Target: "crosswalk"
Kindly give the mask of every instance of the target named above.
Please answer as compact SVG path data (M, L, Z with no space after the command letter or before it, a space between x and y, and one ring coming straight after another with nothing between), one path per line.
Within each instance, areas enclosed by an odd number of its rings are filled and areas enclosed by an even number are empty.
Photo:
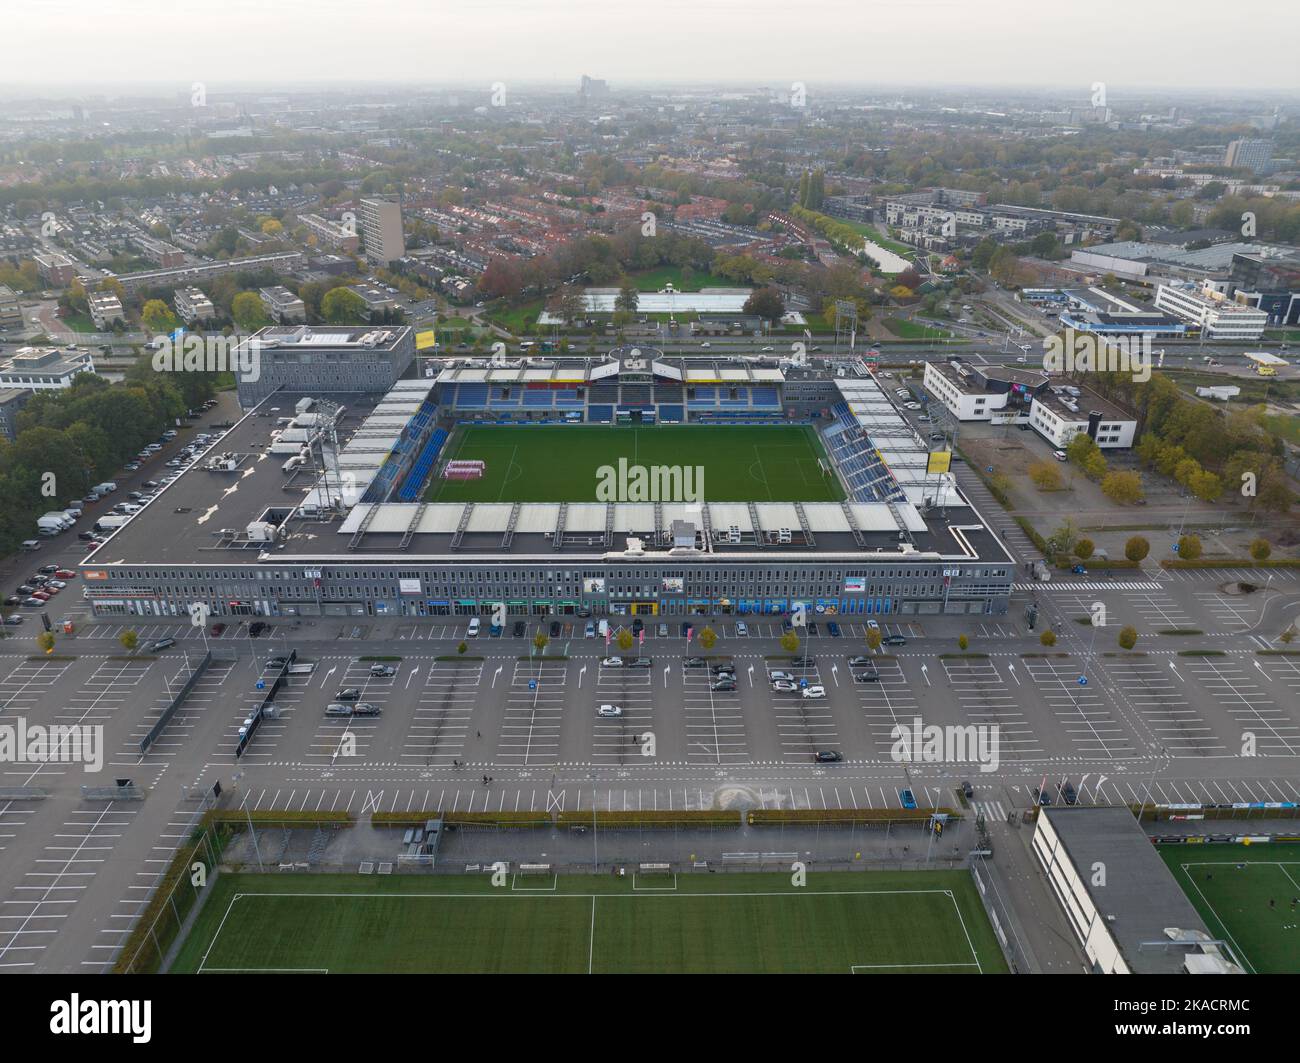
M1089 591L1154 591L1162 589L1162 584L1154 581L1120 581L1116 580L1096 581L1080 581L1071 580L1059 582L1037 582L1014 583L1013 590L1045 592L1052 591L1072 592Z

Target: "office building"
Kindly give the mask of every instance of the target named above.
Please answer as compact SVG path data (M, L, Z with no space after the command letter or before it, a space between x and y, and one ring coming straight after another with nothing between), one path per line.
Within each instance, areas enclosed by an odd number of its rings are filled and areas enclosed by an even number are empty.
M246 342L256 341L259 369L256 381L236 373L238 397L245 409L257 404L277 390L342 394L381 394L393 387L414 361L414 331L409 327L388 327L372 328L349 326L294 327L280 326L263 328Z
M1230 142L1225 153L1223 165L1227 167L1249 169L1253 172L1258 173L1267 171L1271 162L1274 143L1269 139L1242 138Z
M82 350L69 351L51 347L22 347L6 360L0 360L0 389L42 390L68 388L78 373L95 371L90 353Z
M1155 303L1156 308L1177 315L1207 339L1232 340L1258 340L1269 323L1269 316L1265 310L1229 301L1221 293L1205 288L1198 290L1191 287L1161 284L1158 288Z

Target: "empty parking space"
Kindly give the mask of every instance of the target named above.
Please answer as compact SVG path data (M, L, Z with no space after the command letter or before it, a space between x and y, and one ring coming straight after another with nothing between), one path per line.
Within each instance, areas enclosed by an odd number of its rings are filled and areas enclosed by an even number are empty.
M719 684L710 666L688 668L678 663L683 687L682 699L686 736L686 756L691 762L721 764L746 762L751 756L744 713L739 688L741 683L750 684L749 668L737 673L737 690L712 689Z
M820 660L804 665L795 665L784 659L767 660L769 676L774 669L793 675L796 689L792 691L777 691L771 682L766 683L777 731L779 756L782 760L799 763L811 762L818 751L843 752L842 742L832 706L833 684L829 685L829 664L823 673ZM820 686L825 692L825 696L815 698L805 696L805 690ZM756 676L756 684L763 677Z
M1090 756L1122 757L1134 754L1133 740L1128 730L1117 718L1096 684L1082 685L1079 681L1083 665L1079 660L1048 658L1025 658L1024 667L1034 681L1040 695L1079 753Z
M889 757L898 734L894 729L899 726L912 728L914 719L922 715L915 689L904 674L901 663L896 659L877 659L874 672L879 676L878 680L852 683L871 737L873 753L881 757ZM845 674L851 675L854 670L859 674L866 674L866 669L848 669Z
M509 680L505 714L499 735L496 756L501 763L516 766L548 765L556 763L560 748L560 738L566 702L567 662L522 660L504 663Z
M1127 604L1127 610L1149 627L1159 629L1189 628L1195 626L1193 619L1184 606L1169 595L1161 591L1124 593Z
M658 756L657 735L654 744L647 744L646 736L654 732L655 668L606 667L600 664L596 669L595 685L580 703L583 707L576 721L579 727L590 727L592 735L592 761L598 764L623 764L652 750ZM601 705L613 706L621 710L621 716L599 717L596 712Z
M1294 703L1285 697L1286 705L1276 697L1278 684L1254 667L1254 661L1228 657L1191 658L1177 666L1231 718L1236 733L1229 736L1230 747L1235 738L1235 747L1229 751L1240 754L1253 749L1252 756L1294 756L1300 753L1300 728Z
M22 715L28 716L36 706L50 703L46 696L71 665L69 661L23 661L17 664L5 662L4 667L9 669L0 680L0 720Z
M479 686L483 678L484 664L482 660L432 661L426 671L414 716L403 742L400 756L404 763L445 766L455 761L464 759L466 739L474 709L480 695Z
M1193 596L1200 611L1208 617L1212 627L1231 632L1252 628L1258 623L1263 599L1222 594L1216 591L1196 591Z
M154 741L145 757L145 763L165 761L183 751L198 725L207 713L221 702L224 689L235 667L234 661L213 661L194 685L159 737ZM158 693L151 708L131 721L111 761L112 766L131 766L140 762L139 745L173 699L173 695L181 690L191 674L188 666L169 658L160 664L164 678L162 691Z
M275 713L264 716L253 738L240 758L242 763L251 765L265 763L273 759L277 748L284 739L298 707L307 693L311 676L286 678L274 700ZM216 753L234 758L239 740L239 730L272 688L277 670L266 670L263 657L249 661L239 661L228 677L228 683L242 687L244 692L229 716L216 746Z
M1106 668L1124 698L1142 718L1159 744L1173 757L1221 756L1229 750L1211 723L1188 699L1186 686L1162 658L1139 658L1122 658L1107 662Z
M998 728L999 748L1003 759L1040 756L1045 753L1041 741L1029 724L1022 706L1024 689L1009 687L1003 676L992 661L975 659L943 659L942 663L947 682L957 699L964 718L974 725Z

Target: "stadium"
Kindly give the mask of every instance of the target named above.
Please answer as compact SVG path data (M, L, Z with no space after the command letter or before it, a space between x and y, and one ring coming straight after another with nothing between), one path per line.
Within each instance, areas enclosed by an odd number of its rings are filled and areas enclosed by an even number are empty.
M376 390L324 391L302 386L326 379L308 353L277 365L276 390L256 403L225 436L82 563L88 594L97 615L183 616L192 601L206 602L210 615L476 615L505 603L509 613L647 615L785 614L799 606L814 614L1005 614L1015 567L1012 558L957 485L946 451L932 455L869 368L859 360L813 366L766 358L667 358L655 349L618 348L601 357L429 359L422 376L399 375Z

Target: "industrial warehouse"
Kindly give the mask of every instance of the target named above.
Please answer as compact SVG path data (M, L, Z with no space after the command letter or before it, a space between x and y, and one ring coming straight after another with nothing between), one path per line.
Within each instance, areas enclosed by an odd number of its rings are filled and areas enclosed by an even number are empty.
M433 374L396 380L382 392L277 391L263 400L83 562L85 585L96 615L184 616L191 603L203 602L212 616L436 616L492 613L630 615L808 614L1006 614L1014 567L1010 554L957 487L947 451L931 452L862 362L817 369L767 359L671 360L652 350L618 349L606 357L432 362ZM595 475L630 464L668 472L645 494L599 495ZM684 463L698 469L701 492L682 492L674 470Z

